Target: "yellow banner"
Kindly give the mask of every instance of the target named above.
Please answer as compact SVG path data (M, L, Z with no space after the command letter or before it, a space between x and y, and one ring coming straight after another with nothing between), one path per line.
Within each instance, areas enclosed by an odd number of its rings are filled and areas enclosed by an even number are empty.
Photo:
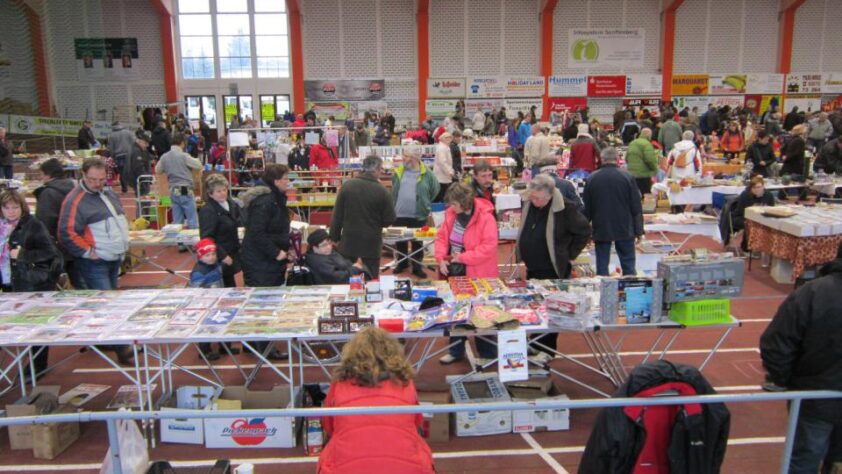
M672 81L672 96L698 95L707 95L709 92L709 76L706 74L678 74L673 76Z

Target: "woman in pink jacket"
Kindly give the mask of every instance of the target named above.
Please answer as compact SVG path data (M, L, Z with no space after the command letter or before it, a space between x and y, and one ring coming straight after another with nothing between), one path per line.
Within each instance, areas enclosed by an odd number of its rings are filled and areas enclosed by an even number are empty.
M485 199L478 198L470 187L462 182L450 186L445 196L445 202L449 205L445 213L445 219L438 232L435 244L435 255L441 274L447 277L454 276L465 276L473 278L498 278L497 258L498 238L498 230L492 203ZM439 360L443 364L450 364L465 357L464 337L451 339L450 352ZM476 343L480 358L496 358L496 346L477 337Z

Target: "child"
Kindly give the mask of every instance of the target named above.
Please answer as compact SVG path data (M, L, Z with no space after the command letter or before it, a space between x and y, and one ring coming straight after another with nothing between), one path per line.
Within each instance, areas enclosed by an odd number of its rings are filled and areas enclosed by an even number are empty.
M222 271L217 259L216 246L215 242L211 238L206 238L199 241L196 245L195 249L198 257L198 261L191 272L189 287L194 288L223 288Z

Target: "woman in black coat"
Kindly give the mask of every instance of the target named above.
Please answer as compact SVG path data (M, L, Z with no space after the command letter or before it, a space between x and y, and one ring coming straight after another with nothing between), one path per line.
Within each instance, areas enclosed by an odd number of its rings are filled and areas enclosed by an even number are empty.
M238 230L243 224L243 220L240 206L228 196L229 184L226 178L219 174L213 174L206 179L205 188L207 195L205 204L199 212L200 239L209 238L214 240L217 246L217 253L218 259L222 265L222 270L224 286L228 288L236 287L235 275L241 271L239 254L240 250L240 244Z
M731 214L732 222L732 231L736 232L745 228L745 211L748 207L757 206L775 206L775 199L771 192L765 189L765 183L763 177L759 176L754 176L744 190L739 196ZM745 235L742 242L741 247L743 251L748 251L748 236Z
M803 136L806 132L806 127L802 124L794 127L792 131L792 137L785 147L781 152L781 156L783 163L780 173L782 175L800 176L801 181L806 180L805 171L805 153L806 143Z

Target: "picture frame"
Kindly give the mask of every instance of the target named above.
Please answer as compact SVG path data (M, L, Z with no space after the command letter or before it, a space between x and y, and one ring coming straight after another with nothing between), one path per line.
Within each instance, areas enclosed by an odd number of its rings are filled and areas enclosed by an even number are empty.
M318 322L318 328L319 334L341 334L345 333L345 323L343 320L331 319L320 319Z
M348 333L356 333L361 331L369 327L373 327L375 323L373 318L357 318L346 320Z
M355 301L332 301L330 304L330 314L331 318L350 318L354 319L359 318L359 304Z

